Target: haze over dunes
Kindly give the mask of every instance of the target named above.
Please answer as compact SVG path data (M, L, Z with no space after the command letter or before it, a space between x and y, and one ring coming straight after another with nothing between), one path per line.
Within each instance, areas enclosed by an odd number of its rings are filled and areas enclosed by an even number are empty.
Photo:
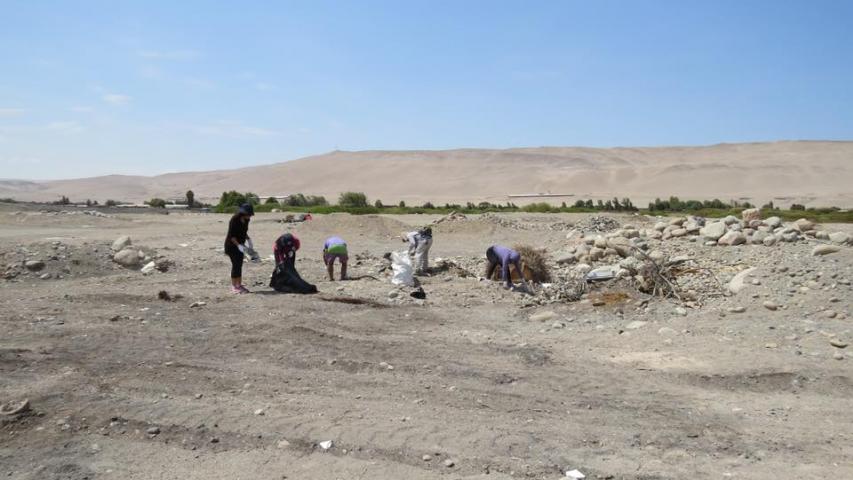
M187 189L193 189L199 199L213 200L226 190L252 191L261 195L284 195L297 192L322 195L334 201L342 190L364 191L371 200L380 199L389 204L403 200L410 204L478 201L507 202L508 195L532 193L570 194L574 197L554 198L550 201L573 203L576 198L630 197L639 206L656 197L676 196L693 199L749 200L755 204L772 200L784 207L793 202L817 206L853 207L853 142L794 141L766 143L726 144L698 147L654 147L616 148L553 147L504 149L465 149L434 151L339 151L276 164L221 171L173 173L149 177L115 175L90 178L40 182L0 181L0 197L12 197L19 200L51 201L64 194L74 201L110 199L139 202L153 197L180 198ZM512 199L516 203L527 203L533 199Z

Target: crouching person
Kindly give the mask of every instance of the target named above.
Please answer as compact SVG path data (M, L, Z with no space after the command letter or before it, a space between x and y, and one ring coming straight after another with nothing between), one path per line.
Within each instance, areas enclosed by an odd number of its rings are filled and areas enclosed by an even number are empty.
M529 287L524 277L521 265L521 255L516 251L510 248L499 245L493 245L487 249L486 254L487 261L486 278L490 280L499 264L501 267L501 277L505 284L505 288L510 289L515 289L510 270L510 265L512 265L518 273L521 283L525 290L529 290Z
M347 280L348 251L346 242L341 238L333 236L327 239L324 244L323 251L323 259L327 269L328 276L330 281L334 281L334 266L335 258L339 260L341 265L340 276L340 281Z
M275 242L273 248L276 266L270 281L270 287L279 292L284 293L301 293L308 294L317 292L316 286L305 281L298 273L295 267L295 256L296 252L300 247L300 242L297 237L289 233L285 233L278 238Z

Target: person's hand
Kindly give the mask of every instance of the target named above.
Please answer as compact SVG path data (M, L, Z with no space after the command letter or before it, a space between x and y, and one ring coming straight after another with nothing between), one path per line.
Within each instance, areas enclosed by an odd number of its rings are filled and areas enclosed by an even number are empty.
M245 255L246 251L246 246L242 244L239 244L237 247L240 252Z
M247 238L245 242L245 246L249 248L247 249L254 250L252 240L249 238Z

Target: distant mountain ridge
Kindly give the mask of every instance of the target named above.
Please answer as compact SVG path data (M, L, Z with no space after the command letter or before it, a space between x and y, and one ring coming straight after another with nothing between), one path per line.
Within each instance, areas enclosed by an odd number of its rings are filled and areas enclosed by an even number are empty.
M389 151L337 151L281 163L230 170L172 173L154 176L113 175L78 179L48 181L0 180L0 197L12 197L21 200L51 201L65 195L74 201L110 199L139 202L153 197L180 198L191 188L199 199L213 200L226 190L250 191L263 195L283 195L299 192L326 196L333 201L341 191L363 191L371 200L380 199L387 204L403 200L412 206L427 201L439 204L482 201L507 202L510 195L534 193L571 194L565 198L551 197L547 201L572 203L579 198L629 197L639 206L656 197L678 196L684 199L740 199L758 203L773 200L782 205L795 202L809 205L853 207L853 141L785 141L779 142L727 144L693 147L630 147L608 148L564 147ZM512 198L515 203L526 203L536 198Z

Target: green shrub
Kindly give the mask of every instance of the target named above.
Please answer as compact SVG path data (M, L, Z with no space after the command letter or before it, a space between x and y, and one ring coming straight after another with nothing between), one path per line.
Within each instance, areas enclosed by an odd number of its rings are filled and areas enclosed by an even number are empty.
M368 202L367 197L364 193L358 192L344 192L340 194L338 201L338 205L344 207L352 208L354 207L359 208L364 207L368 207Z
M144 203L153 208L166 208L167 203L164 199L158 198L153 198Z

